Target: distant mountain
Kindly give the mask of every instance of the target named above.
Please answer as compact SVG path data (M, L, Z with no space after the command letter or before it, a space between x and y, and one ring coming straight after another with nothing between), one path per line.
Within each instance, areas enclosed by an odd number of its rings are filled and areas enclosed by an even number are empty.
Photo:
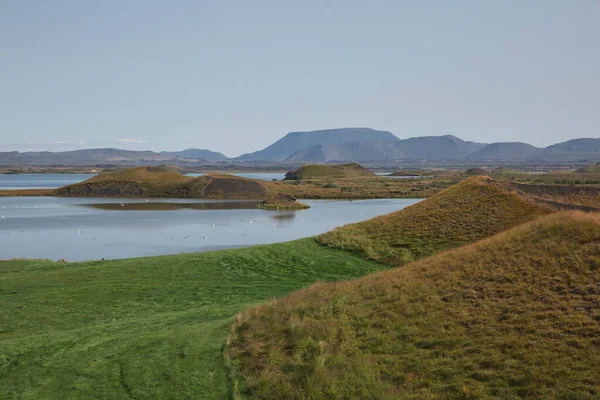
M361 162L370 161L400 161L404 160L425 161L454 160L460 160L484 147L484 144L464 141L454 136L448 135L444 136L419 137L389 142L357 142L341 144L316 145L300 150L285 160L286 161L320 162L341 161Z
M463 140L451 135L446 135L442 136L434 136L416 137L402 140L398 147L400 151L407 155L408 159L413 160L440 161L441 160L460 160L477 151L486 146L486 144L477 143Z
M571 140L553 145L546 148L538 154L536 158L549 161L595 161L600 160L600 138L581 138Z
M260 151L239 156L236 161L284 161L298 151L314 146L322 145L343 144L357 142L396 142L400 140L391 133L386 131L380 131L369 128L343 128L305 132L291 132L281 139L264 149Z
M471 154L466 158L469 160L494 161L523 160L541 152L543 150L532 145L520 142L506 142L504 143L492 143Z
M43 166L57 165L74 166L103 164L128 165L167 163L183 160L194 159L208 161L220 161L222 156L228 159L220 153L215 153L205 150L201 150L191 149L180 152L165 152L159 153L151 151L135 151L110 148L104 148L102 149L90 149L59 152L0 152L0 165L7 166L19 166L32 165ZM212 160L208 160L202 156L212 157Z
M284 161L291 162L310 162L351 161L355 162L388 160L391 161L397 160L399 161L408 158L396 146L397 143L385 142L351 142L353 143L318 145L309 147L298 151Z
M162 155L167 155L173 157L178 157L188 159L199 159L209 161L222 161L230 159L223 154L218 152L214 152L209 150L203 149L196 149L192 148L181 151L175 152L168 152L164 151L159 153Z

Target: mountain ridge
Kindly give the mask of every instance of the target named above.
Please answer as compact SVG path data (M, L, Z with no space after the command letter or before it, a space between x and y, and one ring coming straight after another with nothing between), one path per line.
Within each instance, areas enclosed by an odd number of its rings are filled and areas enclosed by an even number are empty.
M72 166L174 164L186 165L203 162L208 166L214 163L224 163L245 165L289 165L293 168L300 163L379 163L392 165L398 163L440 163L462 165L488 162L493 163L563 164L576 163L581 165L600 162L600 138L577 138L543 148L539 148L523 142L498 142L487 144L463 140L453 135L410 137L402 140L390 132L368 128L340 128L303 132L290 132L264 149L233 158L229 158L223 154L206 149L187 149L180 151L148 151L125 150L114 148L86 149L58 152L41 151L35 152L0 152L0 166L6 167L27 166Z

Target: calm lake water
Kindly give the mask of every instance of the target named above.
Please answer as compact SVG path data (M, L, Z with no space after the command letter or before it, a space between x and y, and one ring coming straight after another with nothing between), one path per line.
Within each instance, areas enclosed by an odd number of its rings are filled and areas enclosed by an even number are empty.
M0 174L0 190L33 189L47 189L58 188L67 185L78 183L88 179L94 176L93 174ZM286 173L273 173L267 172L265 173L232 173L232 175L270 181L274 179L282 180ZM200 176L205 174L190 174L187 176Z
M81 182L95 176L92 174L0 174L0 190L33 189L50 189Z
M220 201L177 199L170 200L144 199L107 199L36 197L0 198L0 259L23 257L28 258L65 259L71 261L124 258L194 252L287 241L322 233L342 225L368 219L404 208L419 201L412 199L397 199L338 201L316 200L303 202L313 207L309 210L293 211L266 211L255 209L256 202L240 201Z

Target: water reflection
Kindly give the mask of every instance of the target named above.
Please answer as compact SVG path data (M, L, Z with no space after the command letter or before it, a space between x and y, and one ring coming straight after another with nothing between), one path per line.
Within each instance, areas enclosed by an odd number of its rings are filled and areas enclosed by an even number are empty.
M80 204L78 205L96 209L114 211L161 211L184 210L240 210L255 209L261 201L230 201L226 202L212 202L202 203L196 202L192 203L170 202L155 202L133 203L102 203Z
M296 216L296 211L287 211L283 212L278 212L275 214L271 215L271 218L280 226L285 226L292 225Z

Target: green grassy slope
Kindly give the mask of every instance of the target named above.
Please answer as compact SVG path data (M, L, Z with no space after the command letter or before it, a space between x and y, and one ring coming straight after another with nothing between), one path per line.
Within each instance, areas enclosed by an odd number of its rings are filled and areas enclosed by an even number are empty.
M178 399L187 398L226 399L231 393L222 349L234 315L245 307L308 285L318 280L329 281L358 277L383 267L343 252L324 248L312 238L287 243L207 253L111 261L61 264L47 261L0 261L0 399L116 399L143 398Z
M600 399L600 231L600 217L587 214L559 213L544 217L474 244L440 254L422 261L348 282L321 284L291 294L284 299L246 311L236 319L228 350L235 371L241 379L240 392L243 396L264 399L574 399Z
M548 208L538 205L489 182L485 178L473 177L424 201L397 212L362 222L341 227L319 237L321 244L354 252L368 258L392 265L398 265L435 254L440 251L471 243L550 212Z

